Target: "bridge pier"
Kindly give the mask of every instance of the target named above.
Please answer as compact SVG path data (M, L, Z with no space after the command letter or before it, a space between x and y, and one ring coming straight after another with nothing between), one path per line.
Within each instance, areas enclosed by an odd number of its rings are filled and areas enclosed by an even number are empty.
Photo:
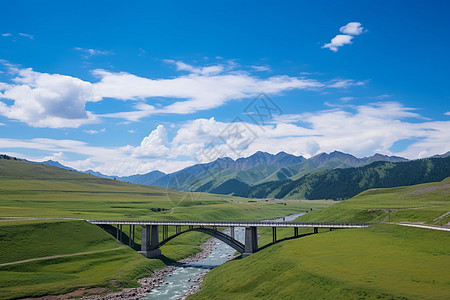
M298 227L294 227L294 236L297 237L299 236L299 228Z
M244 258L254 253L258 250L257 229L257 227L252 226L250 227L246 227L245 230L245 243L244 252L242 255L243 259Z
M158 256L161 255L161 251L159 248L159 236L158 225L144 225L143 227L142 225L142 230L141 251L138 252L142 254L146 257L149 258L153 258Z
M133 243L132 234L132 225L129 225L129 237L128 235L129 246L132 247L132 241Z
M318 233L318 228L316 227L314 227L314 232L315 234Z
M272 227L273 242L274 243L276 243L277 239L277 236L276 227Z

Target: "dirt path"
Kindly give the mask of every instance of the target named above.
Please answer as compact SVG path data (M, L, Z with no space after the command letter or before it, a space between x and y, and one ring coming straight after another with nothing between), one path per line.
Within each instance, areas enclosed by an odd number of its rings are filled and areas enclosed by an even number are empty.
M24 260L16 261L5 263L0 264L0 266L4 266L11 265L28 262L43 260L52 259L56 258L67 257L83 255L98 253L113 251L121 249L123 249L127 246L122 246L117 248L102 250L83 252L81 252L69 254L58 255L42 257L26 259Z

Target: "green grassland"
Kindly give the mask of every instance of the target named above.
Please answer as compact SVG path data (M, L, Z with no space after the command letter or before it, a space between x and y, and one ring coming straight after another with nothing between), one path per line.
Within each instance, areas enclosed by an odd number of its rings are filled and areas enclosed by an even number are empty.
M164 263L158 260L147 260L130 248L117 243L114 238L107 234L100 228L83 221L33 220L25 220L23 221L6 221L0 222L0 263L57 255L73 254L88 252L88 254L78 255L33 261L10 265L0 266L0 298L5 299L65 293L81 287L85 288L103 286L113 290L123 286L136 286L138 278L150 273L154 269L164 267Z
M448 232L380 224L368 229L340 230L308 236L276 244L244 259L232 261L217 268L206 275L201 291L188 299L448 299L450 292L450 278L448 274L450 263L450 236Z
M304 221L339 222L375 222L386 218L386 221L397 222L407 221L410 222L423 222L427 224L438 225L443 225L450 222L450 215L435 221L432 221L450 211L450 177L438 183L430 183L401 187L381 189L371 189L361 193L353 198L341 202L325 210L319 211L304 216L300 219Z
M449 299L450 291L450 279L448 272L450 265L450 232L380 223L369 228L327 231L322 229L319 234L307 235L311 230L301 230L303 237L283 241L265 248L248 258L235 260L218 267L206 275L200 292L188 299L440 299ZM388 211L392 210L390 222L410 221L438 225L447 224L450 220L446 217L432 221L450 211L450 177L441 182L396 188L368 190L352 198L322 210L314 211L297 219L298 222L373 222L388 218ZM265 246L271 243L270 228L259 228L259 246ZM294 235L292 229L277 229L278 240Z
M274 218L311 209L316 210L332 205L330 201L252 201L242 198L202 193L185 193L152 186L136 185L68 171L53 167L29 163L22 161L0 159L0 264L28 259L33 259L56 255L75 255L0 266L0 298L5 299L66 293L80 288L105 287L111 290L138 285L136 279L149 275L153 270L162 268L172 261L190 256L200 251L199 245L209 237L196 232L184 234L172 240L161 248L164 256L159 259L147 259L128 247L120 244L111 236L98 227L81 220L61 220L57 218L131 220L257 220ZM136 243L140 243L140 227L136 226ZM128 233L130 227L124 226L124 234ZM25 219L28 217L53 219ZM20 217L24 219L11 219L6 217Z

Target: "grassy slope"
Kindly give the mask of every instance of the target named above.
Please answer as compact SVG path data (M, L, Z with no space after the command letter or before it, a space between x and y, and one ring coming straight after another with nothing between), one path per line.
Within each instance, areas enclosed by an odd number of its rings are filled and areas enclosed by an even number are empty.
M367 229L340 230L311 235L273 245L245 259L233 261L215 269L206 276L201 292L188 299L329 299L333 298L340 299L447 299L450 294L450 280L448 276L450 265L450 236L449 232L384 224L379 224ZM379 220L387 216L386 209L397 209L391 215L391 221L419 221L432 224L445 224L450 221L449 217L433 222L433 219L450 211L450 177L441 182L394 188L370 190L350 199L325 209L309 213L296 221L351 221L366 222ZM269 230L259 230L263 235L259 243L265 245L270 243ZM278 239L293 235L289 230L278 230ZM302 233L311 232L303 229Z
M255 220L279 217L290 213L329 206L327 202L289 202L285 205L280 205L275 202L250 202L246 199L200 193L191 194L172 191L157 187L135 185L62 170L54 167L37 165L19 161L0 160L0 217L32 217L110 219L143 219L214 220ZM127 247L122 249L85 255L30 262L0 267L0 298L9 298L63 293L82 287L103 286L114 288L110 280L115 280L121 287L137 285L136 278L151 274L151 270L164 267L165 263L157 258L149 260ZM0 263L47 256L101 250L114 249L120 246L113 238L97 227L81 221L35 220L9 220L5 219L0 222ZM194 232L179 236L161 248L168 261L181 259L200 251L199 246L208 236ZM137 226L137 243L140 239L140 228ZM161 208L166 210L155 212L151 208ZM126 225L123 232L128 233Z
M438 183L429 183L403 187L380 189L372 189L361 193L353 198L339 203L325 210L306 215L301 219L305 221L342 222L352 221L361 222L374 222L388 217L388 212L391 211L390 221L395 222L407 221L414 222L423 222L428 224L443 225L450 222L450 215L436 221L432 221L436 218L450 211L450 177Z
M21 260L30 258L104 250L108 251L83 255L50 259L0 267L0 299L63 293L82 287L88 287L105 286L111 288L118 286L136 286L138 278L149 274L151 270L164 267L163 263L158 260L148 260L131 249L118 243L100 228L82 221L34 220L26 220L22 221L0 221L0 263ZM115 286L111 284L114 279Z
M270 247L245 259L233 261L217 268L206 276L201 292L188 299L380 299L447 299L450 294L450 279L447 274L450 263L450 235L446 232L381 224L365 230L344 230L318 234L284 242Z

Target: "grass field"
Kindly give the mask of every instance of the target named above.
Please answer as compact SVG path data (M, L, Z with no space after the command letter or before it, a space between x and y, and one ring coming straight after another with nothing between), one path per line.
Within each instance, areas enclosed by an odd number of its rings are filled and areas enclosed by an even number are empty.
M188 299L443 299L450 299L450 278L447 273L450 268L450 232L407 227L390 224L378 224L366 229L352 229L329 231L321 230L318 234L308 235L274 244L247 258L235 260L218 267L206 276L200 292ZM435 220L450 210L450 177L442 182L395 188L370 190L323 210L314 211L299 218L295 221L316 222L324 221L335 222L372 222L384 219L388 220L388 211L391 210L390 222L410 221L439 225L447 224L450 220L448 216ZM260 228L259 246L264 246L271 243L270 229ZM292 236L291 229L277 229L277 235L279 239ZM312 232L306 229L303 234Z
M0 266L0 298L5 299L65 293L83 287L85 288L103 286L113 290L125 286L136 286L138 278L150 273L153 269L165 267L160 260L148 260L131 249L118 243L101 229L83 221L55 221L29 220L27 221L8 221L0 222L0 247L1 251L0 263L32 258L66 254L75 254L81 252L94 252L89 254L41 260L5 266Z
M386 221L397 222L407 221L410 222L423 222L427 224L439 225L443 225L450 222L450 215L439 219L436 219L450 211L450 177L438 183L429 183L403 187L380 189L372 189L361 193L353 198L339 203L325 210L320 211L305 215L301 220L315 222L315 221L330 222L375 222L386 218Z
M213 270L206 276L200 293L194 295L188 299L448 299L450 292L450 279L448 272L450 265L450 236L447 232L382 224L366 229L340 230L308 236L274 245L245 259L236 260L225 264Z
M309 201L251 202L247 199L234 197L199 193L184 193L151 186L136 185L63 170L49 166L36 165L20 161L0 160L0 263L58 255L76 254L82 252L94 253L27 262L0 267L0 299L27 297L66 293L80 288L105 287L111 290L137 285L137 278L150 275L152 270L165 267L167 262L191 256L200 251L199 246L208 236L195 232L184 234L161 247L163 259L146 259L135 251L116 242L114 238L99 228L84 221L68 220L20 220L6 219L1 217L24 217L135 220L257 220L274 218L311 209L315 210L330 206L333 202ZM140 243L140 227L136 227L136 242ZM128 228L124 225L124 232L128 233Z

